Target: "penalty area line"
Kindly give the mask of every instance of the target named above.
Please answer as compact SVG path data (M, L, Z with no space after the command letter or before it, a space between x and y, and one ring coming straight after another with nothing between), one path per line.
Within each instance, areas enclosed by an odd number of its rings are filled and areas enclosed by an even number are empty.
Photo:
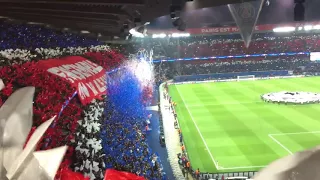
M320 134L320 131L307 131L305 132L301 132L287 133L282 133L274 134L270 134L268 135L275 136L288 135L292 135L307 134Z
M220 170L227 170L240 169L244 169L259 168L263 168L267 166L245 166L235 167L231 167L225 168L220 166Z
M217 170L220 170L220 166L219 168L218 164L211 153L209 148L208 147L208 146L202 135L202 134L197 125L194 119L194 118L191 113L187 105L184 100L183 96L182 96L178 87L176 87L178 93L181 98L183 103L186 108L188 113L200 136L200 137L202 140L206 148L209 155Z
M192 104L187 107L199 107L210 106L214 106L229 105L236 105L247 104L251 104L266 103L262 101L249 101L247 102L229 102L217 103L213 103L205 104L207 103L199 104Z
M292 152L286 147L282 144L270 134L268 136L275 142L279 145L284 149L291 155L294 153Z

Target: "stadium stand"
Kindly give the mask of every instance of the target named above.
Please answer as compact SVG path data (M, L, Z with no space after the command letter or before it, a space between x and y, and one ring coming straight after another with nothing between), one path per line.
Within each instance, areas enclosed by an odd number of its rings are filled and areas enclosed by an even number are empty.
M151 152L145 139L146 133L143 129L142 119L136 119L128 114L122 114L114 109L110 100L106 97L92 101L88 104L82 104L77 96L77 89L71 85L67 80L50 73L45 69L41 68L41 63L59 60L67 61L70 56L81 55L85 57L108 71L118 67L125 59L121 54L103 45L97 40L65 32L56 31L42 26L7 22L1 21L0 26L0 67L0 74L5 86L0 93L1 105L16 89L27 86L32 86L36 87L34 102L34 117L33 127L29 137L38 125L55 115L59 115L37 146L37 150L45 150L64 145L68 145L68 150L56 175L56 179L85 179L82 175L77 174L71 171L76 171L91 179L104 179L105 168L113 168L117 170L123 170L143 176L149 179L162 179L162 173L161 164L155 155ZM127 101L123 104L131 103ZM101 134L99 129L103 130Z
M211 60L205 61L201 60L195 61L169 62L164 62L155 64L156 73L159 78L164 79L171 79L175 76L196 75L206 74L223 73L249 72L257 71L284 70L291 70L295 72L295 73L299 73L300 67L307 66L310 62L309 57L305 56L294 56L296 57L288 56L284 56L282 57L277 57L255 58L239 58L233 59ZM310 66L311 68L315 66Z
M55 48L60 47L58 48L79 47L85 47L101 45L102 43L95 39L86 38L86 37L68 32L64 32L56 30L42 26L29 24L8 22L1 19L0 26L0 40L1 38L0 46L0 50L15 49L35 50L37 48Z
M307 65L304 70L300 69L299 71L303 71L307 73L309 75L319 75L320 71L320 64L318 62L315 62L311 63L307 64Z
M191 63L183 63L181 70L182 75L199 74L221 73L232 72L248 72L253 71L276 70L293 70L300 66L302 66L309 61L302 58L283 57L281 58L264 58L242 59L233 59L218 61L211 61L203 63L195 61Z
M154 59L162 59L183 58L200 57L223 56L254 54L276 53L293 52L316 52L320 51L319 44L320 46L320 38L319 34L315 32L305 33L300 32L296 33L277 34L272 32L263 33L259 33L253 34L252 41L249 48L245 48L244 44L239 34L217 35L199 35L187 37L174 38L150 40L144 40L141 42L133 42L132 44L118 45L113 45L114 48L119 50L125 54L128 54L134 50L145 47L149 47L153 49L154 53Z
M234 35L233 38L221 36L219 37L202 36L199 37L197 36L189 38L183 38L179 41L174 40L169 43L173 45L170 48L178 46L178 55L181 57L192 57L217 56L227 56L232 55L253 54L273 53L292 52L319 51L320 37L318 34L290 34L290 36L278 36L273 33L263 33L259 34L254 34L253 40L250 45L249 48L245 48L243 43L239 35Z

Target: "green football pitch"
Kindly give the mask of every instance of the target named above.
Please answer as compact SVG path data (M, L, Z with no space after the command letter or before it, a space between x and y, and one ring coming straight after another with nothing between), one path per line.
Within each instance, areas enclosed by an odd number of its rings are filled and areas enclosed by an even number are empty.
M320 104L298 105L281 105L263 102L259 96L265 93L283 91L297 91L320 92L320 77L310 77L306 78L279 79L233 82L223 82L192 84L174 85L169 86L170 95L177 104L176 109L178 119L184 139L186 149L193 168L200 168L201 172L229 172L250 171L259 170L275 160L285 156L320 144Z

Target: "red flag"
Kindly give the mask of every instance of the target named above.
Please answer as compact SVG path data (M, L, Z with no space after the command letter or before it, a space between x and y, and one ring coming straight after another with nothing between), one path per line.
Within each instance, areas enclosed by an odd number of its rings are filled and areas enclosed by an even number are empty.
M77 89L79 98L84 105L90 102L94 99L99 98L106 93L106 75L105 77L106 71L102 67L90 61L83 57L77 56L70 56L60 59L52 59L40 61L38 64L39 68L44 69L48 72L55 75L60 77L64 80L68 82L72 86Z
M118 171L111 169L110 169L106 170L106 171L104 180L146 180L142 177L140 177L134 174L126 172Z
M59 174L55 176L60 176L60 180L90 180L90 178L86 177L85 177L80 173L71 171L70 169L65 169L61 170L60 174Z

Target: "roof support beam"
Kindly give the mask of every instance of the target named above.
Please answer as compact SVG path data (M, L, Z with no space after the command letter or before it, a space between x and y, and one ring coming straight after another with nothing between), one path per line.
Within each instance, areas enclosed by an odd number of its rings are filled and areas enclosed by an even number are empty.
M24 10L28 9L33 10L44 10L50 12L54 11L61 12L82 12L96 14L103 14L124 15L129 15L127 12L122 9L121 10L121 6L112 6L114 7L95 5L87 5L89 6L83 5L74 5L62 6L58 4L53 4L47 5L47 4L27 3L28 4L20 3L12 3L8 2L4 3L1 3L1 0L0 1L0 7L4 9L9 9Z
M39 18L37 21L33 21L33 23L38 23L43 25L50 25L51 27L52 28L62 30L65 28L67 28L71 31L69 32L76 32L80 33L80 31L84 31L82 30L88 31L91 33L97 34L99 33L105 36L113 36L118 34L120 30L111 25L103 24L95 24L86 22L76 21L71 21L65 20L57 22L55 20L54 22L43 19L39 20Z
M118 21L121 19L116 15L104 14L94 14L83 12L62 12L52 11L48 12L47 10L32 9L26 9L22 10L18 9L3 9L1 6L0 9L0 14L6 13L10 14L33 15L45 16L54 17L74 17L85 18L102 19Z
M43 19L47 21L54 20L57 22L65 20L76 21L83 21L93 23L100 23L114 25L118 25L120 21L116 20L112 20L97 18L80 17L74 16L68 16L52 15L48 15L33 13L24 13L6 12L1 12L0 10L0 15L2 16L6 16L14 19L28 21L37 22L38 19Z
M35 8L31 8L13 7L6 7L0 6L0 9L3 10L17 11L30 12L48 12L58 12L59 14L64 13L75 13L87 15L93 14L100 15L108 15L121 16L125 16L128 15L124 12L113 12L107 11L103 12L95 11L84 11L73 9L74 10L54 9L49 9Z
M144 6L144 0L90 0L67 0L0 0L0 2L22 3L29 3L48 4L85 4L108 5L129 5Z

